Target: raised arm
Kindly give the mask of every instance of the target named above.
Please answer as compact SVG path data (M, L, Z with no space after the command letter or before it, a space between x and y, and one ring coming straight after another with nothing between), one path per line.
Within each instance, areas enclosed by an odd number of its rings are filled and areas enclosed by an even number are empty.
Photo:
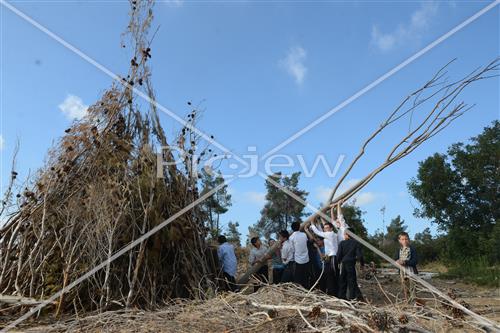
M338 215L337 222L337 227L340 228L346 228L349 226L347 225L342 212L341 206L343 203L343 201L339 201L337 205L337 211Z
M321 237L325 238L325 233L317 228L314 224L311 224L310 227L311 230L317 235Z
M336 219L334 211L334 207L333 204L330 210L330 211L331 222L334 226L335 224Z
M336 234L337 240L339 243L343 241L344 239L345 230L346 228L341 225L340 229L339 227Z
M314 235L309 231L311 230L305 229L303 230L307 236L307 238L313 240L311 239L315 239Z
M337 232L337 236L338 242L340 242L345 239L344 238L345 230L347 229L348 225L347 225L343 215L342 212L341 206L343 202L339 201L337 205L337 212L338 214L336 222Z

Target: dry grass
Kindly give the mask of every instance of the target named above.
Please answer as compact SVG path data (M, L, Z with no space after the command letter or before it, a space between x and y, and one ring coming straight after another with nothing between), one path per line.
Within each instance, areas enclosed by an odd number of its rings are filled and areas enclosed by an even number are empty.
M459 316L453 317L453 313L442 306L431 301L424 302L420 305L409 305L403 302L386 305L375 305L359 302L347 302L316 291L309 292L293 284L267 286L260 288L258 292L246 295L242 293L225 293L203 302L194 300L177 300L156 311L148 312L136 310L127 310L97 314L80 319L70 319L53 325L29 329L25 332L191 332L315 332L378 332L382 331L395 332L444 332L452 328L459 329L463 332L482 332L481 328Z
M420 266L420 271L427 271L434 272L442 274L443 273L447 273L448 271L448 267L444 264L442 262L436 261L434 262L430 262Z

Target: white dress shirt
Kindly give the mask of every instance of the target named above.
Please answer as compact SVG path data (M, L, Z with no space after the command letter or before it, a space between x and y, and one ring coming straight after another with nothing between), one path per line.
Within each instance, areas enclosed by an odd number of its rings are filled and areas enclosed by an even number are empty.
M296 231L289 237L289 240L292 244L294 251L294 259L297 264L304 264L309 262L309 257L307 245L307 236L304 232Z
M338 246L341 241L344 240L344 236L345 230L347 226L344 219L343 215L340 215L338 220L340 223L340 227L337 233L333 231L324 232L320 230L313 224L311 224L311 230L317 235L324 238L325 254L327 256L336 256L338 251Z
M282 243L281 254L282 261L285 265L292 261L294 261L294 250L293 246L290 241L291 240L287 240Z
M249 257L249 261L250 265L254 265L254 263L258 260L262 260L265 256L266 252L267 254L268 249L265 245L261 244L260 248L258 249L252 245L253 248L251 249Z

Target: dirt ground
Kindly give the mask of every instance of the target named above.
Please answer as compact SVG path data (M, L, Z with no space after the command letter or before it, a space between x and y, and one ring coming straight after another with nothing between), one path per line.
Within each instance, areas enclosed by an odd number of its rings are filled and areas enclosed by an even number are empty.
M500 288L493 288L483 287L454 280L447 280L435 277L426 277L426 272L420 272L428 281L439 290L446 294L452 292L459 299L464 301L470 305L470 309L477 313L500 322ZM395 298L402 298L400 278L396 270L387 269L387 270L378 271L376 276L391 300ZM378 305L387 305L391 303L381 291L375 278L367 280L363 279L359 279L359 283L366 301ZM422 299L426 299L433 296L429 293L418 288L417 294L417 298Z

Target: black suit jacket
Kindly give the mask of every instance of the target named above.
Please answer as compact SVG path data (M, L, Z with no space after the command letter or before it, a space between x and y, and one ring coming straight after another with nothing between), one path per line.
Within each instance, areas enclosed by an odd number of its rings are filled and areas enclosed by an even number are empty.
M411 244L410 247L410 259L405 261L405 262L403 265L403 266L412 268L414 273L417 274L418 274L417 264L418 262L417 254L415 249ZM399 258L400 249L398 249L394 257L396 261L400 259Z

